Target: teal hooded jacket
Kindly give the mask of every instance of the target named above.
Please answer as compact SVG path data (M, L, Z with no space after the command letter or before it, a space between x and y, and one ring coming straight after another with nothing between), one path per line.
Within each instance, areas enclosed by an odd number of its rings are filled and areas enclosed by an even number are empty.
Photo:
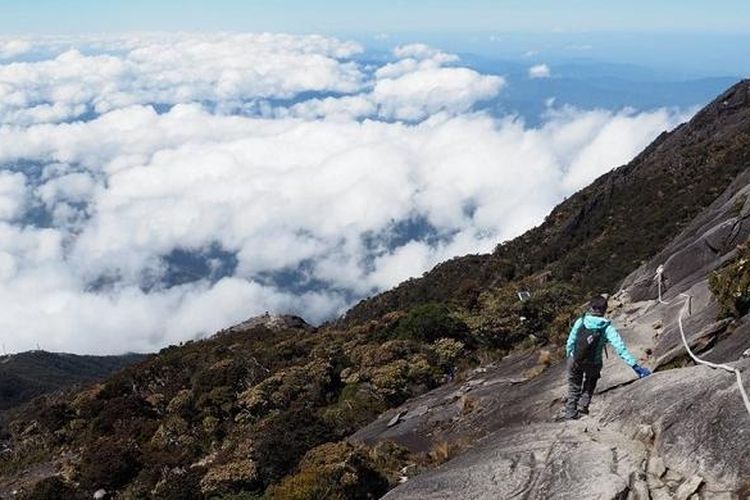
M618 355L631 367L637 364L637 360L631 355L618 332L612 325L610 320L587 312L583 317L579 318L574 324L570 331L567 341L566 348L566 353L567 357L572 357L575 346L578 332L582 324L585 324L586 328L604 330L604 335L602 335L595 352L595 360L597 364L602 364L602 352L606 343L611 344Z

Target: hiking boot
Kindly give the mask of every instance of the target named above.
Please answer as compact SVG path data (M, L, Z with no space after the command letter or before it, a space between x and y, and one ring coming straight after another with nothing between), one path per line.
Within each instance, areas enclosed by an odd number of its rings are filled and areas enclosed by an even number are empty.
M554 415L553 420L556 422L560 422L570 420L574 420L579 418L579 414L570 415L566 409L562 409Z
M579 407L578 409L578 413L584 415L589 415L589 408L587 407Z
M567 413L564 416L564 420L576 420L580 418L580 415L577 413L573 414Z

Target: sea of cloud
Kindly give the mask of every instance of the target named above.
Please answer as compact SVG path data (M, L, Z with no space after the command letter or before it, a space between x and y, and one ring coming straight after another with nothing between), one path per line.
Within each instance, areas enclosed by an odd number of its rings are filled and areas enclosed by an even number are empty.
M509 85L502 76L483 74L462 65L459 58L424 45L397 46L388 62L372 64L359 44L326 37L267 34L168 35L116 37L0 39L0 340L9 352L32 348L101 353L150 350L207 334L264 311L298 313L314 323L336 316L360 298L395 285L454 255L491 251L495 245L539 223L555 204L607 171L628 161L656 136L687 118L677 110L583 110L551 106L542 125L531 129L515 116L494 117L481 106ZM549 71L536 70L530 76L552 77Z

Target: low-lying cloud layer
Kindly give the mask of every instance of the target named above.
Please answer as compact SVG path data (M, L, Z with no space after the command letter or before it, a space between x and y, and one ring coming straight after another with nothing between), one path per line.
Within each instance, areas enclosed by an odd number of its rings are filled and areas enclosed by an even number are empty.
M359 45L323 36L257 35L173 35L110 39L0 40L0 146L0 340L12 351L34 347L82 352L148 350L203 335L263 311L296 312L315 322L337 315L357 299L421 274L438 262L459 254L482 252L540 222L554 204L603 173L629 160L659 133L685 118L665 109L651 112L550 109L544 125L531 129L513 117L497 118L483 111L482 103L497 96L507 83L501 76L481 74L463 66L458 58L423 45L398 46L391 61L377 66L365 62Z

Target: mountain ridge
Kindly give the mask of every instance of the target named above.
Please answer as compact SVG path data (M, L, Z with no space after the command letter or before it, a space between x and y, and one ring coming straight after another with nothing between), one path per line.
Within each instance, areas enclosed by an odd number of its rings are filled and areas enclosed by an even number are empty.
M50 352L38 350L0 356L0 414L18 405L44 393L62 389L73 385L90 383L103 378L127 366L145 359L145 355L135 354L126 354L118 356L92 356Z

